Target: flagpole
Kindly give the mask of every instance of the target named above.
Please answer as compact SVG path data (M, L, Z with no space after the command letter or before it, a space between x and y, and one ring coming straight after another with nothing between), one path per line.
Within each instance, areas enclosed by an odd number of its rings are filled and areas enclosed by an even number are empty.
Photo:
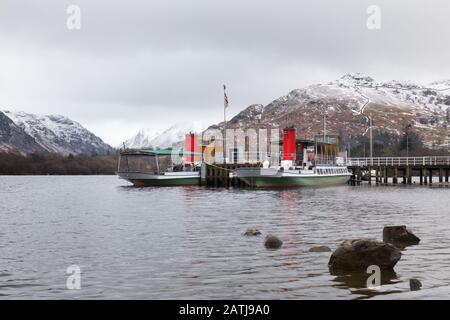
M223 162L225 165L226 161L226 123L226 110L227 104L226 99L226 87L224 83L223 87L224 91L224 121L223 138Z

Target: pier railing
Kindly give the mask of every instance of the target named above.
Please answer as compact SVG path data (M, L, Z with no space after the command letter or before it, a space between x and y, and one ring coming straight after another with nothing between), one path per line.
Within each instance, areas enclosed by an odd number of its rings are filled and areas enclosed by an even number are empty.
M347 166L429 166L450 165L450 156L425 156L423 157L383 157L361 158L347 158Z

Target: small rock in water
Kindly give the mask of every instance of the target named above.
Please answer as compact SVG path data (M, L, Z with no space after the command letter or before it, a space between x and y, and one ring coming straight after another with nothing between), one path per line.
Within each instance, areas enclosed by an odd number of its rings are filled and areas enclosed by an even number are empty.
M357 239L353 240L345 240L332 254L329 261L328 266L331 272L348 271L361 271L365 272L369 266L374 265L378 266L382 270L392 270L396 263L400 260L401 256L400 250L391 244L375 240L367 239Z
M311 248L310 247L309 252L331 252L331 249L327 246L316 246Z
M265 247L269 249L277 249L281 247L283 243L278 237L271 235L267 235L265 242Z
M422 284L419 280L415 279L410 279L409 285L410 283L410 289L411 291L415 291L420 290L421 286L422 288Z
M258 229L254 228L249 228L249 230L248 228L244 234L246 236L253 236L260 235L261 233Z
M404 226L388 226L384 227L383 232L383 241L388 243L401 245L412 245L420 243L420 239L415 235L403 225Z

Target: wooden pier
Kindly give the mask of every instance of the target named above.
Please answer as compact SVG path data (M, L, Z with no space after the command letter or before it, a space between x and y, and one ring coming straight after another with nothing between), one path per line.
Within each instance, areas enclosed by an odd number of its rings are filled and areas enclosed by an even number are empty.
M351 184L360 184L364 179L370 184L374 182L378 184L388 184L389 180L394 184L413 184L413 177L419 178L419 184L432 184L436 182L449 185L450 165L450 157L396 157L362 158L348 158L347 163L348 167L352 172Z
M239 163L215 164L210 164L204 163L204 168L201 169L205 171L205 174L201 178L201 184L210 187L236 187L243 188L248 187L247 183L232 175L233 170L242 167L262 167L262 163Z

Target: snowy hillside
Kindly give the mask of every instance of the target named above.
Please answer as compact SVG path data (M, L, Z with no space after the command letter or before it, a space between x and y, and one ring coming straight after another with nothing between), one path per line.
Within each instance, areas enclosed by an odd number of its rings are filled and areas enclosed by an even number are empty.
M136 149L141 148L147 148L152 146L151 142L156 136L160 135L159 131L156 130L151 128L144 128L139 131L136 135L124 142L125 146L128 148ZM123 144L117 147L123 148Z
M125 144L127 148L157 148L161 149L165 148L169 148L179 144L185 140L185 135L190 132L198 133L202 131L202 128L199 128L197 123L178 123L160 133L156 132L156 131L149 128L140 130L135 136L127 140Z
M398 135L404 134L406 126L411 125L411 129L421 135L426 146L433 148L448 148L450 140L450 80L437 81L427 85L421 85L406 81L397 81L379 82L370 77L356 73L345 75L339 79L327 83L311 85L300 89L296 89L264 106L260 104L253 104L246 108L228 121L227 128L235 128L276 127L281 128L293 125L297 127L299 136L303 138L311 138L322 132L324 114L326 118L327 126L329 134L339 134L345 137L366 135L368 131L368 116L372 114L374 129L380 132ZM191 131L202 132L191 123L175 125L160 133L150 129L142 129L137 135L126 141L126 147L131 148L168 148L183 141L185 134ZM224 123L220 123L210 128L221 128Z
M101 154L106 154L114 150L99 138L76 122L66 117L58 115L39 115L20 112L3 111L3 114L8 118L27 135L45 152L59 153L64 155L73 154L90 154L94 153ZM19 151L23 152L19 146L16 146ZM14 144L9 148L14 149Z
M327 127L330 133L347 136L359 136L367 133L368 125L367 116L372 115L375 130L391 134L400 135L404 134L406 126L411 125L411 129L421 135L426 146L434 148L448 148L450 139L450 80L434 82L428 85L421 85L406 81L398 81L378 82L371 77L358 74L347 74L339 79L325 84L316 84L300 89L296 89L266 105L251 105L242 111L229 121L229 128L244 128L254 127L259 121L262 126L281 128L292 125L297 127L300 137L310 138L322 132L324 115L326 117ZM222 123L211 127L222 127Z

